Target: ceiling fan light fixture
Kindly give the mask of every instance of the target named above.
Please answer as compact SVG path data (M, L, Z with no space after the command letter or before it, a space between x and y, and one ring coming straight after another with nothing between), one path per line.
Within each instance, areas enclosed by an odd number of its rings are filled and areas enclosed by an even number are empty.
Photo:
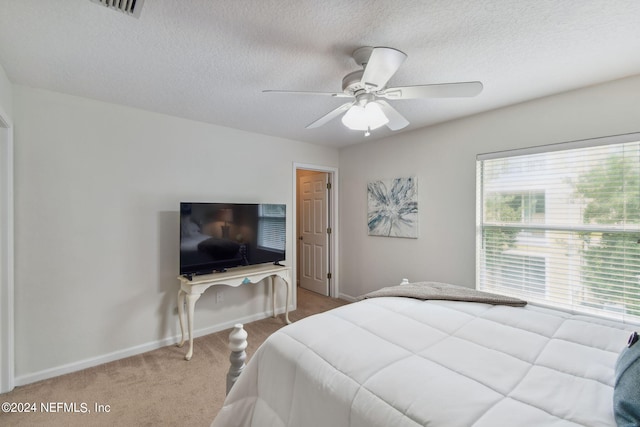
M376 129L388 123L389 120L381 109L380 105L374 102L369 102L363 107L359 105L354 105L346 112L342 118L342 123L348 128L354 130L367 131Z

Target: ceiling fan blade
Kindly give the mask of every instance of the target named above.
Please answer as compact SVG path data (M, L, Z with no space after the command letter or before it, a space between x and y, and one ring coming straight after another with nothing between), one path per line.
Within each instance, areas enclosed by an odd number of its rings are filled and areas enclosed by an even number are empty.
M406 54L396 49L385 47L374 47L365 67L361 81L364 86L368 88L376 88L380 90L384 88L389 80L396 72L405 60L407 58Z
M385 125L393 131L402 129L409 125L409 122L396 110L389 104L385 101L381 100L375 100L381 107L385 115L390 121Z
M465 82L424 85L397 87L389 88L380 92L375 95L388 99L407 99L430 98L459 97L472 97L478 95L483 89L483 84L477 80L472 82Z
M342 105L335 109L308 125L305 127L308 129L320 127L349 109L354 103L350 102Z
M264 90L261 92L266 93L288 94L305 95L316 95L336 97L340 97L344 98L351 97L353 96L340 92L341 93L327 92L303 91L281 90Z

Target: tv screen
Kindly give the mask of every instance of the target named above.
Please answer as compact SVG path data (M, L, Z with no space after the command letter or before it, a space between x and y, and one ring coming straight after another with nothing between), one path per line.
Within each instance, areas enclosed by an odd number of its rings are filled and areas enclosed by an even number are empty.
M189 276L227 270L227 268L267 263L276 263L285 259L286 204L241 204L181 202L180 207L180 274Z

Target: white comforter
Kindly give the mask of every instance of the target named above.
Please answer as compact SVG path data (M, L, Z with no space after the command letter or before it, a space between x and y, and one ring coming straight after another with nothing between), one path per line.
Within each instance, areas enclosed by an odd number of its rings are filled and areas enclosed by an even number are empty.
M495 427L500 426L615 426L612 409L614 366L619 353L626 343L632 327L530 306L521 308L449 301L422 301L406 298L374 298L349 305L296 322L273 334L256 352L226 399L224 407L213 422L214 427L288 427L457 426Z

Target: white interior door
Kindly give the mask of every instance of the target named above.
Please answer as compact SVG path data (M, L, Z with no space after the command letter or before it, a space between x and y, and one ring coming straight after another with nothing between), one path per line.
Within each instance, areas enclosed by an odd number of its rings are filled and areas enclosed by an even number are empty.
M299 245L300 267L299 278L301 287L324 295L329 295L328 260L328 252L329 248L328 239L328 209L327 205L328 193L328 183L329 173L319 172L313 174L300 176L298 184L299 185L300 203L299 210L300 214L299 223Z

